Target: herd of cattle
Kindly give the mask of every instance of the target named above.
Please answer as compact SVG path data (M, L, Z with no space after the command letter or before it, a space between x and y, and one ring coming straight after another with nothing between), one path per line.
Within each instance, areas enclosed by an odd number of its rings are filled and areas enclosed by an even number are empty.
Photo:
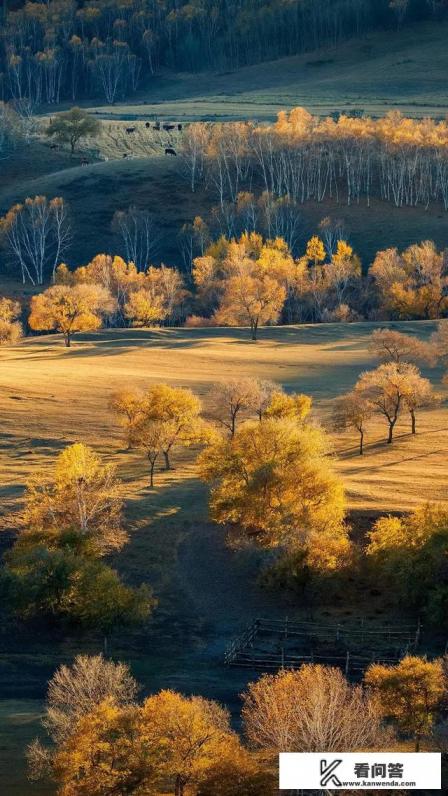
M175 124L155 122L155 123L152 127L152 129L159 132L162 130L166 132L170 132L177 129L180 133L182 131L183 127L182 123ZM165 146L165 155L177 156L176 150L171 146ZM133 134L136 130L136 125L131 127L127 127L125 130L127 135ZM151 127L151 123L147 121L145 124L145 128L148 129ZM129 156L125 153L122 158L126 158Z
M156 121L154 122L146 121L142 124L124 127L125 136L131 136L140 129L153 130L160 133L164 132L168 133L177 132L182 132L184 125L181 123L172 123ZM174 144L170 140L169 144L160 142L160 145L164 151L165 155L170 156L177 156L177 152ZM81 165L86 166L90 164L90 159L84 155L81 159ZM59 144L53 142L49 144L49 148L57 150L61 148ZM129 158L134 156L131 152L126 152L121 154L122 158Z

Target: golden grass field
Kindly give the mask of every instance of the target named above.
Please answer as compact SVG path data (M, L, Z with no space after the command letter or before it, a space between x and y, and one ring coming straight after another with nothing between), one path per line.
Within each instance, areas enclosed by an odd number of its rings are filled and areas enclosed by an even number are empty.
M145 468L138 456L121 451L120 431L108 408L110 392L125 386L143 387L153 382L166 382L192 388L203 399L207 410L207 392L216 380L247 375L274 380L289 390L306 392L314 397L316 417L326 423L331 409L331 399L350 388L361 371L375 365L367 349L367 338L376 324L361 323L352 325L334 324L263 329L256 344L249 341L246 330L209 329L205 330L113 330L75 338L72 350L66 350L57 336L26 338L19 346L3 349L0 368L4 444L2 448L0 477L3 493L3 511L7 512L19 495L29 473L48 464L62 445L81 439L114 459L129 482L130 497L145 485ZM439 410L421 413L418 436L412 439L408 432L407 418L403 417L397 428L397 439L393 446L383 445L385 430L382 420L376 419L368 430L366 456L356 457L356 439L350 432L335 438L336 466L345 481L349 507L377 510L407 510L423 499L444 501L448 468L448 413L443 404ZM435 327L432 323L395 323L396 328L425 336ZM193 475L191 455L182 455L182 466L176 472L175 479ZM163 474L161 480L165 487L174 476ZM440 370L431 371L436 383L440 382Z
M5 544L15 526L10 513L20 507L25 481L38 470L50 475L55 456L66 445L81 439L116 464L124 485L130 541L113 563L130 583L152 583L160 604L150 625L135 638L121 631L112 642L111 654L128 661L147 692L166 687L203 694L227 703L236 716L240 710L237 695L246 686L247 671L222 667L225 644L256 616L303 616L303 607L262 589L257 581L260 559L256 552L235 553L226 546L224 532L207 521L207 488L197 480L193 451L177 452L172 473L157 472L156 489L149 489L146 462L138 451L125 451L118 424L108 409L108 399L113 390L133 386L142 388L157 381L192 388L203 400L207 412L209 387L217 380L249 375L274 380L289 390L306 392L314 397L316 419L327 424L333 398L352 387L361 371L375 365L367 349L367 339L376 324L360 323L261 329L258 343L249 342L247 329L111 330L75 337L72 349L65 349L59 336L27 338L17 346L2 348L0 363L0 407L3 429L0 451L0 483ZM425 500L445 501L448 466L448 412L443 404L438 410L422 413L418 420L418 435L412 439L404 419L397 428L397 438L392 446L385 445L385 427L377 420L368 431L365 457L358 457L354 434L334 436L335 466L346 484L348 508L370 519L380 512L408 510ZM20 631L16 637L3 639L0 654L0 764L3 792L9 796L29 796L23 753L27 742L36 734L45 681L62 661L70 661L78 651L96 651L101 643L89 637L61 638L53 642ZM368 620L392 618L395 608L365 594L360 606L343 601L327 607L325 614L340 622L362 614ZM434 328L433 322L394 324L402 331L427 338ZM427 373L440 388L442 371L435 369ZM37 796L50 796L52 789L32 786Z

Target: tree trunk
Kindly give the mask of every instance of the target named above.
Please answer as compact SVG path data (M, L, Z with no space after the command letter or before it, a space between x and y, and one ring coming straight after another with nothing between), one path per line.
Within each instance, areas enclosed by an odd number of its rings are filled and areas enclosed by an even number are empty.
M168 472L171 468L171 466L169 456L169 451L163 451L163 455L165 460L165 468Z
M420 750L420 737L421 736L417 735L415 737L415 752L419 752Z
M150 459L150 486L153 487L154 485L154 477L155 461L151 461Z
M410 410L411 420L411 426L412 434L415 435L416 433L416 420L414 408Z
M184 784L180 775L177 775L175 783L175 789L174 796L184 796Z
M64 335L65 345L67 347L71 347L71 339L70 334L66 334Z
M387 442L389 444L391 444L393 440L393 432L396 420L395 422L395 420L391 422L389 422L389 430Z
M257 322L251 322L251 337L253 341L256 341L257 339L257 329L258 325Z
M364 433L361 429L360 434L360 442L359 451L360 455L363 455L364 452L363 447L364 437Z

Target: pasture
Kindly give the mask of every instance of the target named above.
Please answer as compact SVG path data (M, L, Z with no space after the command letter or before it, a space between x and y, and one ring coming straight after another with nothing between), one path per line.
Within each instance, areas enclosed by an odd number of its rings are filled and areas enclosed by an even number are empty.
M0 369L0 400L3 428L0 461L2 491L3 549L10 543L14 527L13 512L20 508L24 485L30 474L50 471L56 455L66 445L82 439L115 464L124 483L130 541L114 562L130 583L151 582L160 601L153 621L136 635L122 631L111 640L111 654L129 661L146 692L168 687L215 697L238 712L238 696L249 674L223 668L223 654L227 642L257 615L275 618L303 616L303 606L262 588L257 578L264 557L255 551L235 552L226 547L224 531L207 520L207 488L197 480L194 450L175 454L173 472L157 472L155 490L149 488L146 461L138 451L126 451L117 422L107 407L110 393L119 388L163 382L192 389L202 398L207 415L209 389L216 380L247 375L272 379L291 391L302 391L314 396L316 421L328 424L333 398L351 387L361 371L374 365L367 348L367 337L376 325L363 323L261 329L259 343L249 342L246 329L111 330L79 336L68 351L57 336L27 338L19 345L4 349ZM395 444L386 446L384 425L377 419L368 428L365 457L358 457L356 436L349 434L334 436L335 465L344 480L351 519L365 526L380 512L405 511L425 500L445 501L448 470L448 413L443 403L439 409L419 414L417 437L411 437L405 415L398 426ZM71 659L78 649L95 650L101 642L91 637L49 640L45 632L21 630L12 637L2 635L0 661L1 763L11 757L23 759L23 747L36 729L45 680L61 661ZM324 612L333 619L355 618L360 612L369 619L393 618L396 607L369 595L361 595L359 604L337 601ZM23 764L8 770L3 785L8 796L28 796ZM434 328L433 322L395 324L401 331L427 338ZM440 368L426 371L442 392ZM37 788L39 796L48 792Z
M122 105L119 100L111 107L97 101L92 109L109 118L136 118L143 116L179 121L203 120L216 121L256 119L260 121L272 120L280 110L304 104L313 114L324 116L335 111L349 112L360 110L372 115L381 115L389 110L399 110L408 116L422 117L430 115L443 118L448 110L446 91L446 71L448 67L448 57L446 45L447 24L438 22L410 26L398 32L392 30L372 33L336 46L221 73L176 74L165 72L155 76L138 92L135 100Z

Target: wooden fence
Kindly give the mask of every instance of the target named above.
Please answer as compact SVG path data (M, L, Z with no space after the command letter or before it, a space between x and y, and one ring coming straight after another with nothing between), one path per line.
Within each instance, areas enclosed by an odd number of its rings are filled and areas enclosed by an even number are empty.
M226 665L243 667L266 671L277 670L283 668L298 668L305 663L320 663L341 667L346 674L360 672L373 662L394 663L406 654L416 650L420 636L420 625L412 626L372 625L361 621L357 624L339 623L330 624L291 620L286 616L283 620L256 618L241 634L229 644L224 659Z

